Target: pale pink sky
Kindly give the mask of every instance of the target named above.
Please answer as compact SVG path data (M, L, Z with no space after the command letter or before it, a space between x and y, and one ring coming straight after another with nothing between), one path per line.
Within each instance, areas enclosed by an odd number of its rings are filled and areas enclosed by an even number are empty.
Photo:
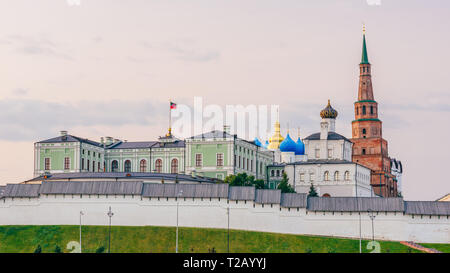
M380 6L369 6L365 0L280 0L174 0L170 1L128 0L81 0L81 6L69 6L65 0L1 0L0 5L0 152L0 184L16 183L32 177L33 165L33 142L58 135L59 130L66 129L72 134L97 140L106 135L130 140L152 140L166 132L167 101L170 97L176 102L192 105L194 96L202 96L205 104L279 104L281 126L302 127L302 138L319 130L319 114L329 98L339 113L336 131L351 138L351 124L358 83L358 65L361 54L361 25L366 23L369 59L373 66L374 91L383 122L384 136L389 142L389 155L401 160L404 166L403 191L406 200L433 200L450 192L447 170L449 160L450 118L450 90L447 82L450 72L449 1L397 0L382 0Z

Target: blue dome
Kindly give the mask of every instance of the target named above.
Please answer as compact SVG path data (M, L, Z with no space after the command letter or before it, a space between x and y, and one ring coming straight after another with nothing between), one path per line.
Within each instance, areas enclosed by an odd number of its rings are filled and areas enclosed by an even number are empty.
M267 139L266 141L263 145L264 148L267 148L269 144L269 142Z
M285 139L281 142L280 147L280 151L283 152L295 152L296 150L296 144L291 138L289 134L290 133L288 133Z
M255 137L254 142L254 144L260 147L262 147L262 143L260 141L257 137Z
M296 146L295 155L304 155L305 153L305 146L303 142L301 141L300 137L299 137L296 143Z

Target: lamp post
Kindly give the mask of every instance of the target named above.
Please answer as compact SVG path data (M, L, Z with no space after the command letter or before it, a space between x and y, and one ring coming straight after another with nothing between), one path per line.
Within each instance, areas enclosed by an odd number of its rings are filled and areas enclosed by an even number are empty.
M372 210L369 209L368 211L370 219L371 219L372 225L372 241L376 241L374 239L374 220L376 216L374 215Z
M177 208L176 215L177 213L176 229L176 253L178 253L178 223L179 207L179 202L178 198L180 198L182 196L183 190L180 190L178 194L177 195Z
M79 218L79 241L80 249L80 253L82 253L82 216L84 215L83 211L80 211Z
M228 204L227 211L228 224L227 237L227 253L230 253L230 208Z
M109 236L108 249L108 253L110 253L111 241L111 219L114 214L111 210L111 207L109 207L109 211L108 211L107 215L109 218Z

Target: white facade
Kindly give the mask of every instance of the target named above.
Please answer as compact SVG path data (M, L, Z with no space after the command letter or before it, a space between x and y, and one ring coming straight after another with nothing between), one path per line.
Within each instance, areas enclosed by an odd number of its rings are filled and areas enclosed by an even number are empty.
M289 179L289 182L293 187L297 193L309 193L310 187L313 184L319 196L344 197L371 197L375 196L370 185L370 169L352 162L338 163L327 162L326 164L311 162L300 162L293 164L286 164L285 171Z
M106 214L110 205L114 214L111 224L121 226L176 226L176 207L177 201L173 198L149 198L138 195L132 196L82 195L42 195L38 198L5 198L0 201L0 225L79 225L79 211L84 211L83 221L84 225L107 225L109 220ZM225 198L219 199L179 198L179 225L186 227L215 228L227 228L227 207L230 206L230 228L234 229L294 234L300 234L359 238L359 213L341 212L315 212L309 211L304 208L283 208L278 204L256 204L252 201L229 201ZM449 216L429 216L411 215L400 212L375 212L374 228L375 240L411 241L422 243L450 243L450 221ZM361 216L361 229L362 237L368 239L372 237L371 221L367 213L363 212Z

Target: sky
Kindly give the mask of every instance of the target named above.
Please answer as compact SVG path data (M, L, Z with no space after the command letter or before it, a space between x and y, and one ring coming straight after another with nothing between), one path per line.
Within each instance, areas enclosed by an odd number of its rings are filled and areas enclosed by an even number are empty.
M379 104L380 118L383 122L383 136L389 143L389 155L402 161L404 169L402 192L406 200L434 200L450 192L450 184L446 170L449 159L450 88L447 81L450 73L450 35L450 2L445 0L320 0L126 0L80 0L78 5L70 5L78 0L0 0L0 184L17 183L33 177L33 143L59 135L59 130L67 130L71 134L99 141L103 135L130 140L153 140L167 132L168 100L192 106L195 96L203 98L203 104L232 105L279 105L281 129L301 127L301 138L319 131L320 113L329 98L339 113L336 124L337 132L350 138L354 100L356 102L362 41L362 24L366 25L366 35L369 59L372 64L374 95Z

